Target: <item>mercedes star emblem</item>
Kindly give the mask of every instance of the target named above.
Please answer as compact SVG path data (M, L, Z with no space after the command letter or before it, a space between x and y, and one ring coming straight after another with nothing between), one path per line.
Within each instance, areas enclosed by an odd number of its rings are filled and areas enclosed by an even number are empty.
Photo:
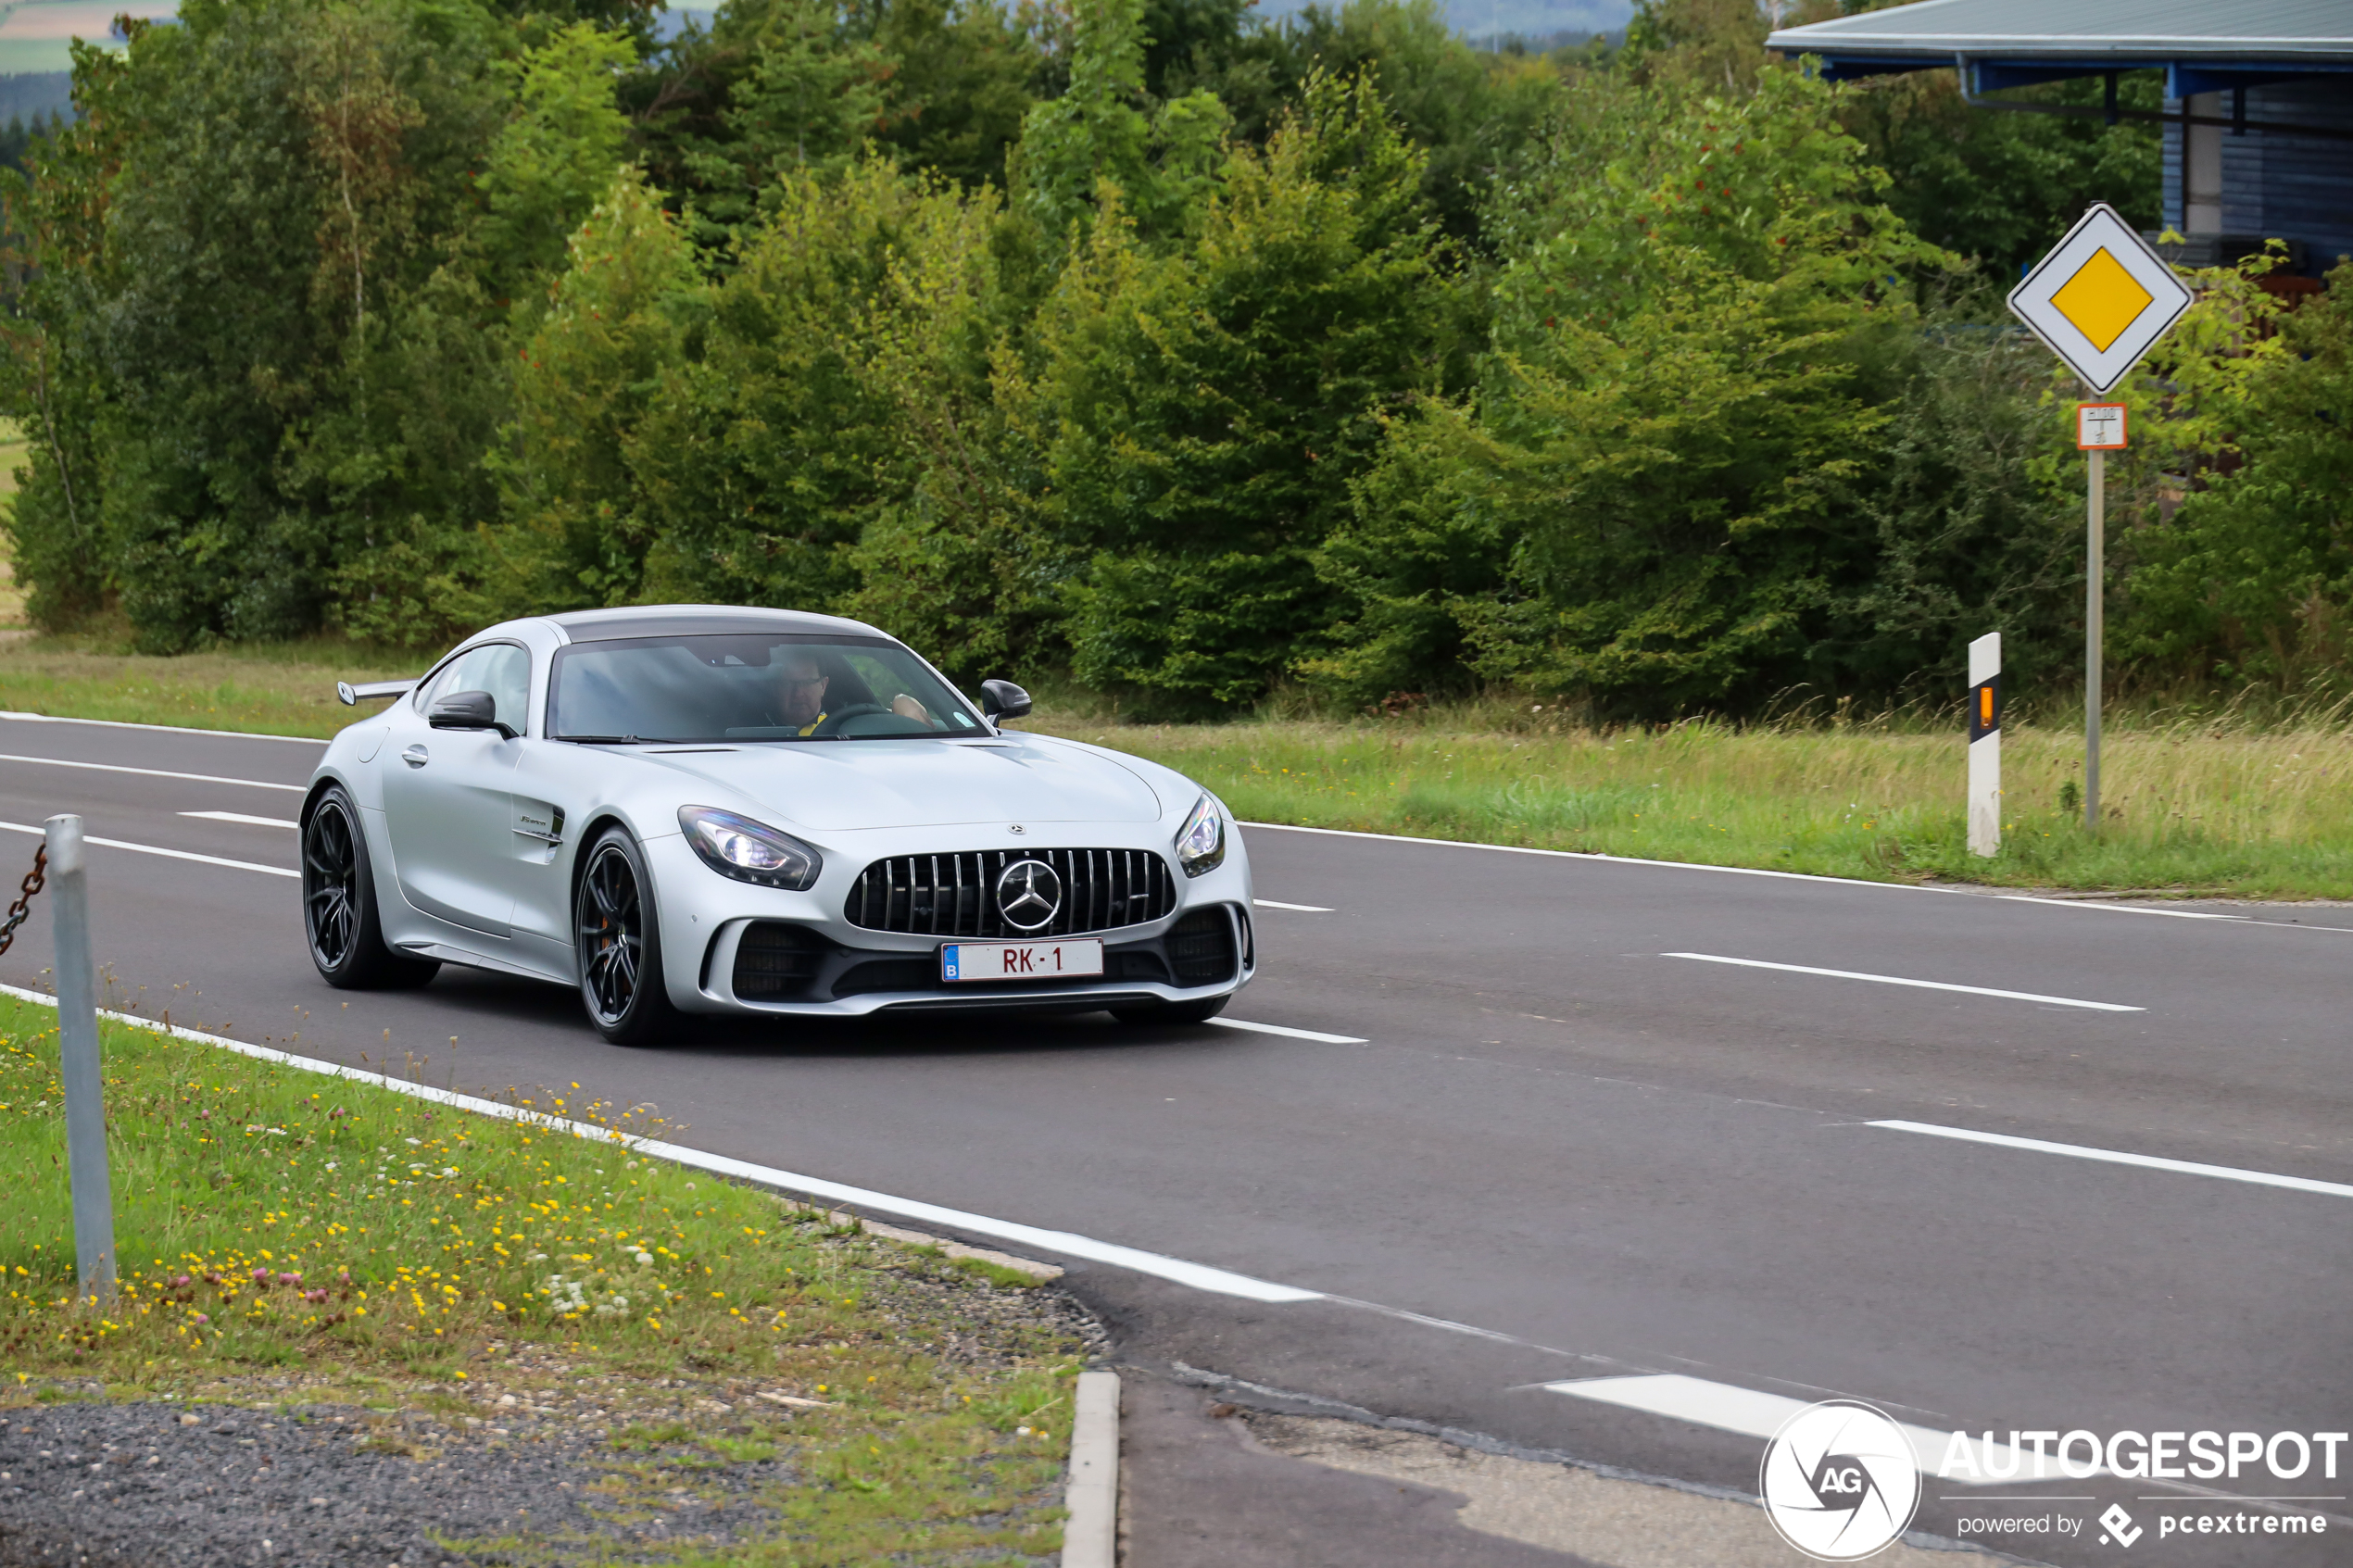
M1013 928L1026 933L1038 931L1049 925L1058 912L1063 897L1060 877L1051 867L1038 859L1026 859L1007 866L996 881L996 896L1000 914Z

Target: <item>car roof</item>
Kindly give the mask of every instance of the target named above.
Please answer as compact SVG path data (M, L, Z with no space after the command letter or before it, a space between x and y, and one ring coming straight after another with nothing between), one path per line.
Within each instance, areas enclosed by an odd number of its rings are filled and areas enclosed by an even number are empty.
M884 636L877 629L852 620L801 611L737 606L671 605L633 607L562 613L543 618L561 630L571 643L656 636L776 633L824 633Z

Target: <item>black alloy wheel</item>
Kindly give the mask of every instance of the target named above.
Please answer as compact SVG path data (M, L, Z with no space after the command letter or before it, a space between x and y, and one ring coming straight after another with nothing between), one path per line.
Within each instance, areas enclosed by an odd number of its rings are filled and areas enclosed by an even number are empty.
M606 1040L622 1045L648 1045L675 1027L678 1019L663 985L659 935L648 876L639 849L625 829L609 827L586 851L575 897L575 933L582 997L592 1023Z
M437 960L412 959L395 953L384 941L374 894L371 861L358 810L342 786L333 785L319 797L304 821L302 832L302 880L306 933L314 966L332 986L354 989L422 985L440 968Z

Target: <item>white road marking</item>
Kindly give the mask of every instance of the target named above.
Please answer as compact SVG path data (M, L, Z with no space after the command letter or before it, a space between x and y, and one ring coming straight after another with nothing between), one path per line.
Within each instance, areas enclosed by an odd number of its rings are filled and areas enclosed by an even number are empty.
M224 822L228 822L299 831L300 823L295 820L278 819L229 811L203 810L199 811L183 811L177 814L182 817Z
M2252 916L2125 905L2094 900L2057 899L2020 895L1995 895L1999 900L2023 902L2074 909L2102 909L2107 911L2200 920L2251 922Z
M279 741L323 746L331 743L325 740L260 732L234 732L190 727L74 718L10 710L0 710L0 721L44 723L69 723L187 734L199 734L229 738Z
M1257 907L1299 912L1335 912L1331 908L1290 903L1261 898L1253 898L1252 902Z
M1821 883L1899 891L1933 891L1912 884L1761 869L1619 856L1592 852L1563 851L1514 846L1255 822L1240 822L1238 825L1250 828L1428 846L1473 848L1504 853Z
M904 1216L1145 1273L1207 1291L1273 1304L1285 1304L1324 1299L1322 1294L1072 1234L1008 1222L768 1167L669 1143L624 1138L608 1127L566 1121L523 1108L284 1052L120 1012L99 1010L102 1018L308 1072L374 1084L390 1091L504 1120L527 1122L607 1146L622 1142L635 1154L833 1201ZM40 1005L57 1006L54 996L2 985L0 991Z
M1549 1391L1660 1415L1760 1439L1769 1440L1789 1419L1808 1407L1809 1401L1684 1375L1671 1374L1579 1379L1541 1385ZM1949 1481L1991 1483L2059 1479L2082 1480L2099 1473L2096 1467L2088 1474L2067 1472L2050 1452L2041 1454L1958 1434L1898 1423L1914 1449L1917 1466L1922 1474Z
M2145 1011L2140 1007L1871 973L1686 952L1673 952L1662 957L1967 994L2115 1012Z
M1222 1027L1332 1044L1362 1044L1369 1042L1362 1038L1221 1017L1209 1020L1211 1023Z
M304 793L308 785L287 784L58 759L0 753L0 762L19 762L235 785L298 793Z
M2031 1151L2221 1179L2324 1195L2353 1198L2353 1185L2126 1152L1900 1120L1867 1122L1867 1126Z
M299 878L298 871L170 848L115 840L93 835L85 835L84 842L92 845L291 878ZM0 830L13 831L45 837L45 828L7 822L0 822Z

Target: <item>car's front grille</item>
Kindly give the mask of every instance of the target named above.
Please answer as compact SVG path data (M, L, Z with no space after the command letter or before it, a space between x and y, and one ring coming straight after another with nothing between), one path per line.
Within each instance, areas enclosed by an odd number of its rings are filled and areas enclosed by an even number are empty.
M788 997L805 990L817 972L825 947L820 938L803 928L777 922L762 922L747 926L737 947L732 979L734 993L740 997L774 998Z
M1212 906L1189 914L1168 933L1167 947L1179 986L1200 986L1233 979L1236 970L1233 922L1225 907Z
M1163 856L1146 849L1005 849L896 857L870 864L851 887L844 911L850 923L870 930L953 937L1047 938L1126 927L1164 918L1176 906L1176 892L1171 870ZM1007 868L1025 860L1041 861L1054 872L1062 891L1059 907L1049 922L1026 931L1009 924L1000 909L995 887Z

